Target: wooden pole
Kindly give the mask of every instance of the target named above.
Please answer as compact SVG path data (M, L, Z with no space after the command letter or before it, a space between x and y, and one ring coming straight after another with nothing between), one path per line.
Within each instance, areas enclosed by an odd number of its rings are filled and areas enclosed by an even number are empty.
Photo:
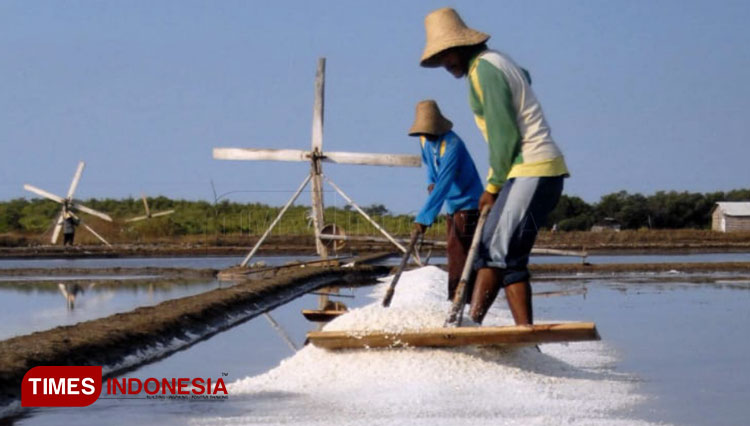
M321 159L323 158L323 150L322 146L323 140L324 104L325 74L325 58L319 58L317 67L315 83L315 93L313 114L311 149L312 153L311 157L311 174L312 178L311 195L311 200L313 212L313 219L316 241L316 249L319 256L324 259L328 257L328 250L320 238L321 232L324 225L324 204L321 175L322 175Z
M473 264L476 257L484 225L490 211L490 206L485 206L482 211L478 220L472 242L464 266L460 280L455 293L451 310L445 324L446 327L452 324L459 326L461 325L461 319L467 295L466 288L473 269Z
M358 212L367 220L380 232L392 243L401 251L405 253L408 250L396 240L384 229L364 211L349 197L336 185L326 176L325 177L326 182L348 202Z
M383 307L389 307L393 297L395 290L396 285L398 282L402 273L404 270L408 261L410 253L413 251L416 244L419 238L420 233L415 230L412 233L410 241L408 246L407 251L403 256L400 263L399 267L390 284L383 299L382 304Z
M288 346L295 352L299 349L296 344L292 341L290 337L286 332L275 320L269 313L263 313L264 316L275 330L276 330Z
M268 236L279 221L288 209L300 195L311 179L311 175L308 174L305 178L300 186L294 194L282 209L266 231L256 243L251 251L242 262L239 266L246 267L250 260L255 254L260 246Z

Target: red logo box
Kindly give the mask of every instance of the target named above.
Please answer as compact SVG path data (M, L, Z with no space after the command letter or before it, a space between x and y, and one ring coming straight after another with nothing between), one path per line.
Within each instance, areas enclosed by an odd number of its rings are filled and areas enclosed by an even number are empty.
M23 407L81 407L88 406L94 403L100 395L102 387L102 366L39 366L31 369L24 376L21 387L22 395L21 402Z

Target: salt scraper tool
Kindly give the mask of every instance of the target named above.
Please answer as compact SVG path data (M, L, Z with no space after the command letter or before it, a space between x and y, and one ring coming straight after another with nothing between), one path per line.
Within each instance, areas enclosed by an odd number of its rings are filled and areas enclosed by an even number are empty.
M451 325L460 326L463 314L464 307L467 296L466 288L472 272L474 262L477 254L479 243L481 239L482 231L490 210L491 206L485 206L482 210L475 230L473 238L456 292L454 296L454 300L448 318L445 323L446 328Z
M402 273L405 268L408 261L412 253L421 233L415 230L412 233L410 241L408 246L405 252L402 257L401 262L397 271L393 278L382 302L382 307L389 307L394 294L396 284L399 280Z

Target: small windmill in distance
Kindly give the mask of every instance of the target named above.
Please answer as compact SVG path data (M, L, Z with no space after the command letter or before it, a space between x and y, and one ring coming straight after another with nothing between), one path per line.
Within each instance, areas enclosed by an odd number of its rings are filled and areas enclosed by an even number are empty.
M63 223L69 216L77 219L79 223L96 237L108 246L112 246L105 239L85 223L76 215L72 212L75 210L96 216L107 221L112 222L112 218L108 215L85 206L73 198L76 189L81 178L85 163L81 160L75 173L66 197L64 198L28 184L24 184L24 189L61 204L61 210L56 219L53 233L51 239L51 243L55 244L63 227Z
M139 216L129 219L125 221L126 223L133 222L150 219L155 217L159 217L168 215L173 214L176 210L169 210L155 213L151 213L148 203L147 199L143 193L142 195L142 199L146 214L143 216Z

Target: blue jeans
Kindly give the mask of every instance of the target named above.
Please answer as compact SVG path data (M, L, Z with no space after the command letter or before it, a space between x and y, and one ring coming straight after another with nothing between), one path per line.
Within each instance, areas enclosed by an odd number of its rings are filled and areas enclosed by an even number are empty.
M554 177L518 177L510 179L505 183L489 214L483 230L475 268L490 267L504 269L503 287L513 283L527 281L530 276L528 270L529 255L535 241L539 227L544 226L548 215L554 208L559 200L563 187L563 175Z

